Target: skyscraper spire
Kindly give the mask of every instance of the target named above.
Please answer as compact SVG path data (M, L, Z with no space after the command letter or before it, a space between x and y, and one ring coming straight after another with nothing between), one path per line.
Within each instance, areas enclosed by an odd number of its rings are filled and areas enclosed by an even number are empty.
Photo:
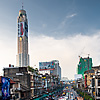
M23 0L22 2L22 10L23 8Z

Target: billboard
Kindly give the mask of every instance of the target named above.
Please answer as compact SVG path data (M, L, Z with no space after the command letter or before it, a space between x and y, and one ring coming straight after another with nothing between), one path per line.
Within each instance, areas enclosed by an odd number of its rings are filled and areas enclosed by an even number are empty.
M55 63L52 61L50 62L39 62L39 69L40 71L45 70L54 70Z
M75 74L74 76L75 80L82 78L82 74Z
M18 25L18 37L23 37L24 36L28 37L28 26L26 22L19 22Z
M2 100L10 100L10 78L4 77L1 78L2 88Z

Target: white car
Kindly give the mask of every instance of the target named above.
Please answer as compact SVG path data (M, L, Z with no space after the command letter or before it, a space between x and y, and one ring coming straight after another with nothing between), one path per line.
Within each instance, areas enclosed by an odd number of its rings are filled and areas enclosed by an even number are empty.
M68 100L68 96L63 97L66 99L64 100Z
M57 100L67 100L63 97L61 97Z

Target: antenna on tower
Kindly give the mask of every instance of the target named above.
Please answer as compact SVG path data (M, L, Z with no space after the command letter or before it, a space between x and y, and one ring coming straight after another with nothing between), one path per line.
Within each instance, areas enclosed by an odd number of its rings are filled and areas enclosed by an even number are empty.
M22 10L23 8L23 0L22 1Z

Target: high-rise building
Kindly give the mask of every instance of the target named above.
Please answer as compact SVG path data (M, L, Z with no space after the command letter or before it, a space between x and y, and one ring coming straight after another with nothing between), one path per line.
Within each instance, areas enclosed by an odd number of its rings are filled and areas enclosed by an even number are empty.
M59 65L59 61L57 60L52 60L54 61L46 62L39 62L39 71L42 75L43 74L47 73L51 75L55 75L59 77L60 80L61 78L61 67Z
M80 57L80 60L78 65L77 74L82 74L82 75L84 79L84 72L88 70L91 70L92 68L92 58L86 57L88 58L84 58Z
M21 67L25 67L29 65L29 61L28 46L28 22L27 15L25 10L21 9L19 12L19 15L17 19L17 25L18 29L17 40L17 65L15 66Z

